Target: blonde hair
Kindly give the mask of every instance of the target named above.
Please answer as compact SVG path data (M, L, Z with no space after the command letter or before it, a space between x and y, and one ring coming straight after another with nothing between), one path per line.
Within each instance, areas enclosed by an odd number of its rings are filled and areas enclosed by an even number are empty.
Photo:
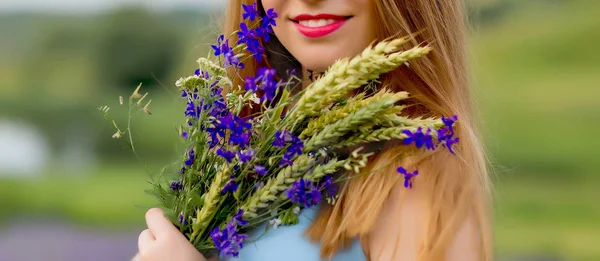
M415 181L420 190L425 191L427 206L421 231L425 231L418 254L418 260L443 260L458 230L469 215L473 218L477 229L481 260L492 260L492 234L488 207L490 188L485 154L477 131L471 101L467 68L466 35L463 0L375 0L378 23L376 29L378 40L396 36L415 35L406 47L419 44L427 44L433 47L433 52L425 57L410 62L410 66L401 68L384 76L381 82L396 91L407 91L412 95L409 114L413 116L442 116L459 115L459 125L456 131L461 140L456 149L456 156L442 150L424 152L401 161L393 160L404 149L395 142L386 143L383 151L371 160L365 171L378 170L373 174L350 179L342 186L339 199L334 206L322 206L319 214L307 232L310 239L321 242L321 256L330 257L350 243L353 238L360 238L364 247L368 245L366 236L373 227L382 209L392 192L402 181L395 171L395 167L402 166L419 169L420 174ZM231 0L226 15L224 34L229 35L236 30L242 21L241 4L252 4L255 0ZM250 63L240 72L241 78L255 73L257 65ZM365 248L368 257L369 248Z

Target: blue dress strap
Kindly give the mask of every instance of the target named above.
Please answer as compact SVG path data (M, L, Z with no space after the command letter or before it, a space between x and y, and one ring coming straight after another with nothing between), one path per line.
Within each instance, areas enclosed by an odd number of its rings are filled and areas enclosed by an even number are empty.
M249 242L246 242L241 250L238 258L228 258L224 261L279 261L283 260L288 261L320 261L320 244L311 242L304 234L316 215L316 208L302 210L299 216L299 223L292 226L281 226L276 229L270 228L268 232L263 235L265 226L262 226L255 230L249 233ZM340 252L331 261L366 261L364 253L360 244L359 240L354 240L351 248ZM252 242L251 241L262 235L259 240Z

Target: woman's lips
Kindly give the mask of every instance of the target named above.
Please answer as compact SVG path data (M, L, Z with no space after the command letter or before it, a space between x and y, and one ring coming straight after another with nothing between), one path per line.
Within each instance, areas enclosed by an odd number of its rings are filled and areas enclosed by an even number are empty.
M295 24L299 32L306 36L310 38L316 38L325 36L334 32L340 28L347 20L352 17L346 16L341 16L329 14L325 14L313 15L302 14L293 18L292 20Z

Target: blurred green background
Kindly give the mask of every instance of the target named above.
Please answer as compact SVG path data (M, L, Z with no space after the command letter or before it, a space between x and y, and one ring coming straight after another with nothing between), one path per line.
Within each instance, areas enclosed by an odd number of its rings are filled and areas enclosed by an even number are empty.
M0 12L0 231L24 217L34 217L38 220L57 219L79 227L99 228L106 231L133 230L143 227L143 213L154 201L143 193L150 175L171 161L178 152L176 125L181 122L184 107L172 85L178 77L188 75L195 69L195 58L206 55L208 46L216 34L220 8L177 8L161 11L131 5L94 12ZM600 128L600 28L600 0L470 0L469 10L472 26L470 41L475 90L488 149L493 162L494 199L497 254L501 260L600 260L600 177L597 173L600 139L596 134ZM141 81L152 98L152 116L141 115L132 121L140 159L136 159L122 141L110 139L114 131L95 108L107 104L119 123L127 120L127 110L118 104L119 95L127 96Z

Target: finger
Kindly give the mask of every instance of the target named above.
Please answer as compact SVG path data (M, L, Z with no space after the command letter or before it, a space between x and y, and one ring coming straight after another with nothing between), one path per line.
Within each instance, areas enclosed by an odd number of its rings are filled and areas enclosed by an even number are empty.
M150 247L155 240L155 238L150 230L151 229L145 229L145 230L141 232L138 238L138 250L141 254L146 253L146 252Z
M145 216L147 225L151 231L155 238L163 237L173 233L179 233L179 231L164 215L163 211L157 208L153 208L148 211Z

